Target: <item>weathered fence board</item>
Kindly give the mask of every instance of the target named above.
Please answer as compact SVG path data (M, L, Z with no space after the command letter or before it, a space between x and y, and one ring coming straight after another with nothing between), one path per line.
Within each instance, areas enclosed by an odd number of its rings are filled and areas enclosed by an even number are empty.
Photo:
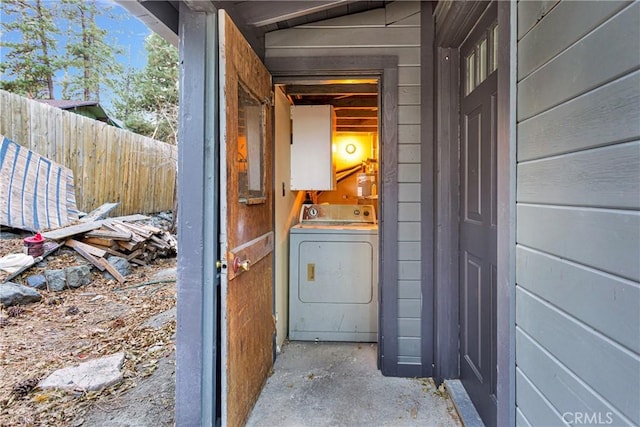
M0 133L12 141L72 170L75 178L75 193L78 209L88 212L107 202L121 202L112 215L125 215L137 213L150 213L173 209L178 147L108 125L104 123L27 99L4 91L0 91Z

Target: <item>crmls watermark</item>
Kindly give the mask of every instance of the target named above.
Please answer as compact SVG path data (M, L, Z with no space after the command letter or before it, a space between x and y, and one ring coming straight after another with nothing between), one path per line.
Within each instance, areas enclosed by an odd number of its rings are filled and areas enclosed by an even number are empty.
M614 421L612 412L563 412L562 417L563 421L569 424L574 425L611 425Z

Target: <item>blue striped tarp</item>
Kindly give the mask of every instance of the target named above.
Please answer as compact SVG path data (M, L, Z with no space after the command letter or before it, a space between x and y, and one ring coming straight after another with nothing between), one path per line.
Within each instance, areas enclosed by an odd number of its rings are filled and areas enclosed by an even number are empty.
M0 135L0 224L11 227L33 231L38 231L62 227L78 219L74 188L73 172L69 169L50 160Z

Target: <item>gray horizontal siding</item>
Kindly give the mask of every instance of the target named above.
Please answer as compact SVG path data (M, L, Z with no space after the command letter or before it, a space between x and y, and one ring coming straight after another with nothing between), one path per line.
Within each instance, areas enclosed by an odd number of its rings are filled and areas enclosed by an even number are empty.
M561 415L555 410L553 406L543 395L540 391L521 370L516 368L516 403L522 411L523 415L526 414L526 419L530 425L537 426L561 426L566 424L562 422Z
M516 426L519 427L532 427L528 420L527 420L522 412L521 408L517 407L516 410Z
M517 120L524 120L638 68L638 40L640 40L640 26L638 26L638 15L640 11L640 3L634 3L610 19L578 42L571 46L533 73L518 83ZM545 45L536 45L529 48L546 49ZM582 7L592 7L590 3L582 3ZM519 51L519 56L528 54L528 51ZM545 19L549 17L559 6L557 6ZM570 76L571 78L558 78L558 76ZM556 28L557 33L561 33L561 28Z
M640 175L640 140L576 153L572 153L518 164L517 177L518 187L517 198L518 202L537 203L549 203L559 205L575 205L597 207L640 209L640 194L638 190L638 182Z
M603 415L610 413L614 425L630 425L634 424L611 404L600 397L593 387L587 384L521 329L516 329L516 345L519 349L517 363L521 371L529 372L529 378L532 383L545 385L544 392L560 414L569 413L599 413Z
M419 161L420 157L419 147L420 137L420 125L402 124L398 125L398 133L399 149L404 150L411 148L415 148L417 151L411 154L413 155L406 160L400 160L399 159L400 163L409 163ZM408 146L409 144L415 144L415 145ZM400 150L400 154L403 152Z
M562 414L596 415L614 425L640 425L638 401L640 394L640 232L640 40L640 2L520 2L518 6L518 114L516 258L516 353L517 425L563 425Z
M637 212L617 210L561 207L553 206L517 204L517 240L519 244L607 272L614 275L636 281L640 280L640 216Z
M636 353L640 352L640 289L635 283L586 266L570 262L564 259L521 246L516 251L516 279L519 286L542 299L557 307L562 307L566 314L571 316ZM629 320L635 318L635 322Z
M524 161L628 141L640 135L640 122L637 115L640 110L640 71L635 71L559 106L518 124L518 161Z
M420 65L420 54L419 49L414 46L408 47L382 47L372 48L368 46L332 47L323 47L313 46L296 48L273 46L269 46L265 55L272 57L297 57L314 56L318 57L327 56L356 56L371 55L372 49L375 49L375 55L390 55L397 56L399 65L405 66ZM269 32L266 36L267 43L269 41Z
M570 368L575 375L595 390L622 413L636 424L640 423L640 415L638 411L638 396L640 396L640 358L634 353L613 342L605 336L596 332L591 328L569 316L547 302L518 287L516 294L517 315L516 320L519 327L535 340L561 363ZM538 385L548 399L555 383L542 382ZM534 370L527 375L530 380L538 373ZM525 348L520 348L517 357L523 357ZM554 402L554 406L559 406L560 402ZM522 371L523 366L518 365Z
M421 249L420 242L398 242L398 261L419 261L421 258Z
M419 300L421 297L421 285L420 281L414 280L400 280L398 283L398 299Z
M398 169L398 180L401 182L415 182L419 183L421 180L421 165L418 163L408 164L404 164L400 163Z
M419 221L421 212L421 204L417 202L412 203L398 203L398 217L399 221L405 222L410 221Z
M518 55L518 78L522 79L539 67L543 65L594 29L631 2L617 1L604 1L585 7L584 2L576 1L559 3L555 9L520 41L519 48L527 52L527 55ZM558 28L562 28L562 31L553 31Z
M335 18L265 34L265 57L302 57L392 55L398 57L398 227L398 319L385 319L385 321L396 321L398 328L398 363L403 364L420 364L421 349L420 328L422 299L420 290L421 268L421 254L420 245L422 225L420 221L421 187L421 125L420 86L421 75L420 62L420 2L393 2L382 8L353 15ZM396 286L396 284L384 284L384 286Z
M560 0L545 0L543 1L520 1L518 8L517 27L518 41L533 28L535 24L543 18Z
M378 28L344 27L340 28L334 27L328 29L318 28L305 28L298 27L289 29L267 33L265 37L267 49L300 48L330 48L359 46L371 49L394 47L420 47L420 28L396 28L392 27ZM272 56L281 56L275 54ZM305 56L309 55L308 51Z

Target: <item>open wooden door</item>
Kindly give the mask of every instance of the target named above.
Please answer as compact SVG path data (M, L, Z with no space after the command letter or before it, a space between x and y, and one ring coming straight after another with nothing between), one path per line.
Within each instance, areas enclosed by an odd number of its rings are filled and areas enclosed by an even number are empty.
M219 11L220 72L220 130L221 134L220 199L220 218L222 267L221 272L221 301L222 425L237 426L244 424L265 382L273 364L273 339L275 331L273 312L273 276L272 272L274 239L272 215L273 210L272 173L272 117L271 102L272 84L270 74L225 12Z

